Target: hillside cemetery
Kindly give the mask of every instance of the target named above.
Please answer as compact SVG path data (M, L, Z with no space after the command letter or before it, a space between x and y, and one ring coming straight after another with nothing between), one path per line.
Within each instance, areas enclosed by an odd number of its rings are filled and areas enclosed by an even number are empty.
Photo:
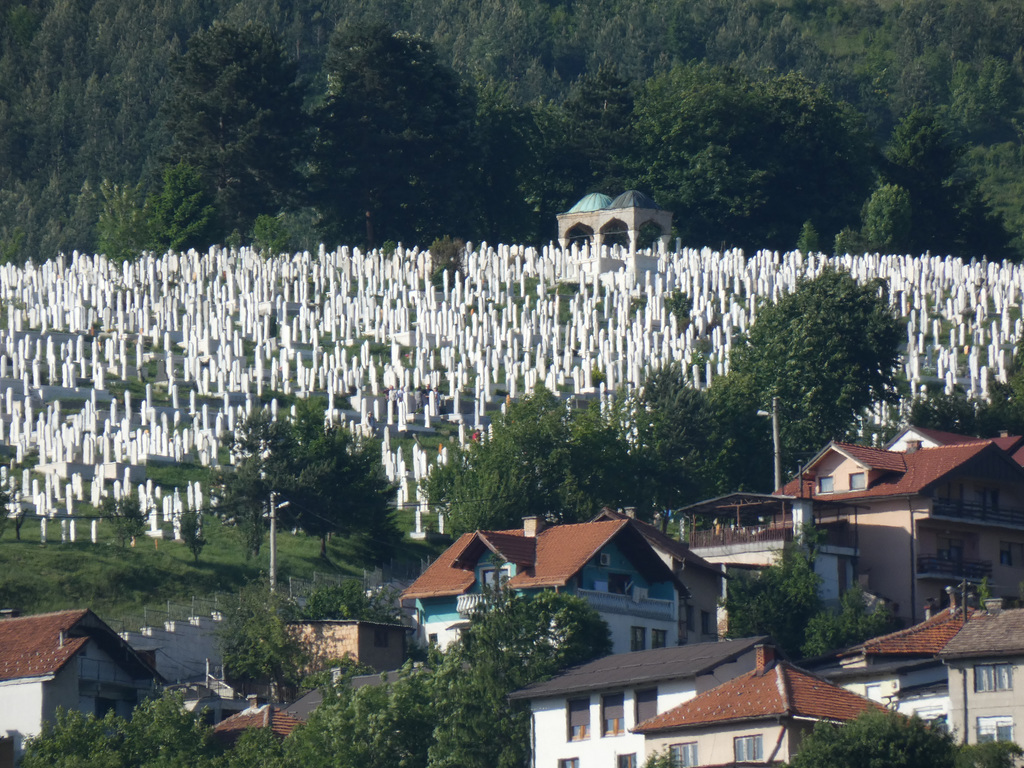
M963 387L972 397L985 398L991 381L1005 379L1020 332L1024 266L935 256L828 256L677 249L674 253L593 255L575 248L478 245L465 254L465 274L445 272L441 286L431 286L429 252L399 247L392 253L347 248L266 258L249 249L145 255L123 264L77 253L38 264L0 266L0 416L0 441L9 451L0 476L27 517L25 531L65 541L97 539L98 519L79 516L80 507L137 490L152 536L179 535L178 518L186 508L210 511L210 489L196 482L166 490L146 474L151 467L189 462L209 467L229 463L234 431L251 410L266 402L277 417L298 398L322 397L331 423L380 438L388 477L399 486L398 504L416 509L414 534L444 528L416 487L434 462L444 462L452 439L464 443L487 429L492 413L540 385L576 403L642 384L646 370L681 361L690 386L703 387L728 371L733 340L756 321L758 308L833 262L860 280L883 279L898 313L908 320L905 376L914 389ZM897 418L896 410L879 406L873 416L880 425Z

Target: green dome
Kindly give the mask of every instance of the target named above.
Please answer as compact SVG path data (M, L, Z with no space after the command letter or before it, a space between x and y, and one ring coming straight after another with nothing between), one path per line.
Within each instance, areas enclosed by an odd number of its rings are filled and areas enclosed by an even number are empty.
M602 193L595 192L587 195L577 202L567 213L571 213L592 212L608 208L612 202L612 198Z

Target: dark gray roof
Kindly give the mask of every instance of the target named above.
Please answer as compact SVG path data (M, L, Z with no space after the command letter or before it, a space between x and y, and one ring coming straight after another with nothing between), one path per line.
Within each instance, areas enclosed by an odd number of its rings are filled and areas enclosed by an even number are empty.
M1006 609L994 614L979 611L972 615L960 631L951 639L940 653L941 658L962 658L992 656L1024 655L1024 609Z
M627 190L615 198L607 207L610 209L631 208L660 210L660 208L653 199L643 193L636 190Z
M771 642L767 636L754 637L685 645L666 648L615 654L575 667L550 680L533 684L511 694L510 699L530 699L560 696L578 692L632 686L663 681L690 678L709 672L719 665L737 658L760 643Z

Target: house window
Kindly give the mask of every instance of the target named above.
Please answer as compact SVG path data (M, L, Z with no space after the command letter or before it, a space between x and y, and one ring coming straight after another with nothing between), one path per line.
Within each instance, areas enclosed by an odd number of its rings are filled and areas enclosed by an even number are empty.
M1008 716L977 717L977 743L983 743L995 741L1013 741L1013 718Z
M712 635L716 634L712 618L712 614L710 612L701 610L701 633L705 635Z
M646 627L633 626L631 629L631 651L640 651L646 649Z
M734 738L734 758L736 762L747 762L758 761L762 759L762 736L760 735L751 735Z
M628 754L617 755L617 768L637 768L636 753L632 753Z
M697 742L687 742L689 743L674 744L669 746L670 765L674 768L690 768L698 764Z
M1010 664L984 664L986 665L974 665L975 692L984 692L1012 690L1012 669Z
M651 648L664 648L667 644L667 630L654 628L656 629L652 629Z
M432 633L428 635L428 645L438 645L438 633Z
M693 632L695 631L694 616L694 607L691 605L686 605L686 627L687 633Z
M487 568L482 570L481 575L481 580L484 587L494 587L506 583L510 577L509 568L502 568Z
M1016 562L1017 566L1024 565L1024 544L1016 542L1008 542L1004 541L1000 543L1000 564L1006 566L1013 566Z
M580 768L580 763L579 758L568 758L566 759L560 759L558 762L558 768Z
M117 701L113 699L98 697L95 700L94 714L97 719L101 719L109 712L117 713L116 710Z
M819 478L819 493L833 493L833 479L830 475L829 477L823 477Z
M639 724L658 715L657 704L658 689L655 688L637 690L635 693L636 723Z
M964 550L964 543L962 539L942 538L938 538L939 546L937 550L937 555L939 559L955 562L959 562L963 560Z
M866 474L862 471L857 473L851 473L849 477L849 484L850 490L862 490L866 488Z
M608 592L618 594L626 594L631 581L630 577L627 574L613 573L608 574Z
M381 648L389 648L389 631L385 628L381 628L374 628L374 647Z
M603 736L617 736L625 733L624 716L624 694L619 693L602 696L602 708Z
M568 735L570 741L576 741L590 739L590 702L588 697L568 700Z

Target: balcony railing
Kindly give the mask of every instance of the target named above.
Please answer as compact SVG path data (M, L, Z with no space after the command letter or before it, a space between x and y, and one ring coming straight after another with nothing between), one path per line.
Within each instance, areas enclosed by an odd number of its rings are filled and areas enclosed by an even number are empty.
M484 595L480 594L462 594L457 597L457 611L461 616L466 617L473 613L484 600Z
M924 577L957 578L961 579L978 580L992 576L992 561L957 559L953 560L932 555L919 555L917 559L917 576Z
M690 547L694 549L763 543L771 544L773 549L787 542L792 541L794 537L792 525L779 525L755 526L736 528L728 528L717 531L711 530L701 530L693 531L690 536ZM846 523L836 524L827 525L818 524L817 529L824 534L823 545L841 547L856 548L856 539L853 531Z
M634 616L658 620L671 621L676 620L676 602L669 600L664 600L647 597L635 598L629 595L591 590L578 589L577 594L587 600L593 608L599 612Z
M932 517L939 517L1024 527L1024 510L999 507L995 507L956 500L942 499L934 499L932 503Z

